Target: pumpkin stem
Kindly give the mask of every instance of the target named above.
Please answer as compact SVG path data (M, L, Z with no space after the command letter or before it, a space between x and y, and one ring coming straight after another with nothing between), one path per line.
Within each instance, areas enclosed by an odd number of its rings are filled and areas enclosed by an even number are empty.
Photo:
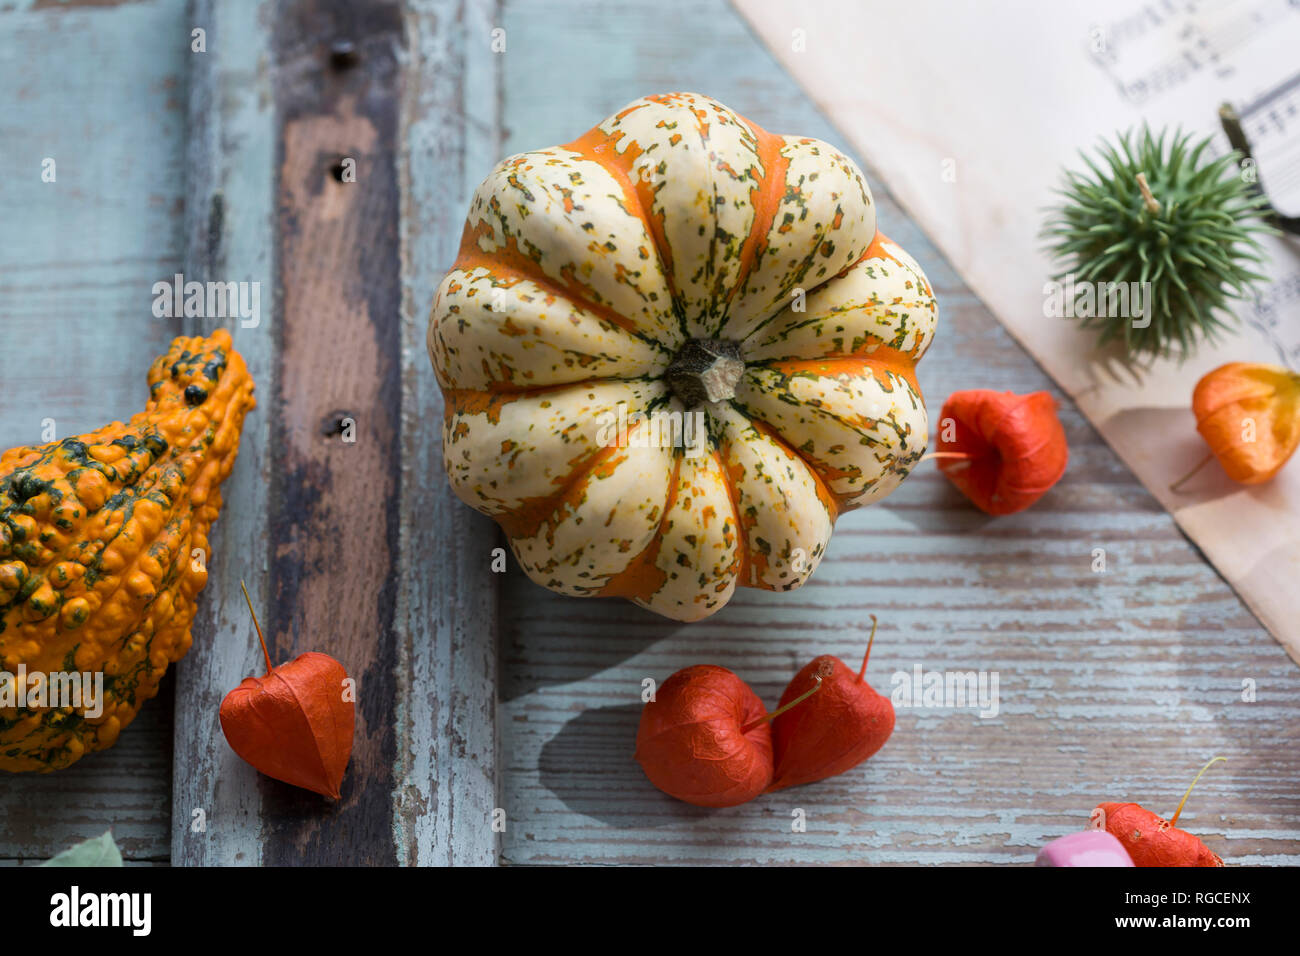
M1226 762L1226 758L1221 756L1216 756L1209 761L1205 765L1195 777L1182 799L1175 812L1170 820L1170 825L1175 826L1186 802L1197 782L1210 766L1217 762L1221 761Z
M268 676L273 669L269 653L254 610L244 581L241 579L240 583L254 623L265 658Z
M822 685L822 680L821 676L814 676L815 683L812 688L783 706L761 718L744 725L741 729L742 735L765 722L769 722L781 714L788 711L820 690Z
M873 622L868 644L857 679L857 683L862 683L865 673L874 638L877 628L877 619L875 614L869 614Z
M1159 203L1153 196L1144 172L1139 172L1136 177L1137 182L1145 204L1149 212L1154 215L1159 213L1161 207Z
M693 338L684 343L663 376L674 394L689 409L707 402L727 401L733 398L745 368L739 345L735 341Z
M1187 481L1203 468L1214 456L1213 453L1208 453L1193 469L1177 481L1169 486L1169 491L1177 491L1179 487Z

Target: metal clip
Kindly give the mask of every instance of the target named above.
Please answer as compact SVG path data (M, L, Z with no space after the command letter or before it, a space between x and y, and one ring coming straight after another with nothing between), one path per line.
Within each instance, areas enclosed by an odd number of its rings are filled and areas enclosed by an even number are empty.
M1239 115L1230 103L1224 103L1219 110L1220 123L1232 147L1242 155L1241 164L1249 162L1256 166L1256 174L1258 165L1252 154L1251 147L1242 127ZM1262 188L1257 174L1255 178L1250 184L1253 191L1264 198L1269 215L1276 227L1294 235L1300 235L1300 217L1283 215L1268 199Z

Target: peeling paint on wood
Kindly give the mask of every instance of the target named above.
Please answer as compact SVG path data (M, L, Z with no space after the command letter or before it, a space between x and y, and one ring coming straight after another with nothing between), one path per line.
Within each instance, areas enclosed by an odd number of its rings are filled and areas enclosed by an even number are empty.
M172 795L171 853L173 865L252 865L262 860L261 792L257 775L230 750L219 729L218 709L223 696L249 674L261 673L261 656L250 637L248 614L237 583L245 578L256 607L267 609L270 602L266 580L268 492L274 466L269 450L277 372L275 357L277 317L274 311L275 119L271 106L269 61L265 29L273 3L227 5L193 0L187 22L203 26L209 53L190 55L185 274L187 279L261 282L262 322L254 329L226 322L257 386L258 407L246 418L236 465L223 490L225 504L212 534L209 580L194 623L194 651L177 666L177 698ZM221 207L222 236L213 242L211 209ZM211 327L210 320L190 320L192 332Z
M444 65L462 55L463 18L448 4L371 4L363 11L305 2L274 5L241 17L218 5L215 50L193 91L195 135L211 147L196 159L190 245L198 278L244 279L263 267L267 293L263 328L243 331L243 340L267 368L259 381L261 428L251 442L258 488L233 529L241 540L219 578L230 585L211 598L212 627L222 650L193 673L194 691L214 703L177 735L176 820L191 805L214 807L206 834L176 833L176 863L493 863L498 853L489 818L495 804L495 580L486 572L492 539L456 506L442 480L439 453L441 410L424 346L425 310L445 255L449 261L464 216L445 201L473 135L426 137L454 123L446 96L469 96ZM337 656L358 680L358 735L338 806L257 775L230 754L214 721L220 695L258 668L237 584L248 576L277 661L314 648ZM281 42L274 50L231 49L220 38L257 33L270 22ZM328 57L329 42L343 35L352 41L356 62L342 71ZM249 149L268 162L262 181L241 166ZM355 161L356 182L341 181L336 171L343 157ZM213 234L210 210L219 198L222 227Z
M403 437L400 565L405 575L399 594L398 736L400 741L392 825L400 862L411 864L493 865L499 858L499 840L491 825L492 812L498 806L497 633L499 575L491 573L492 549L501 545L492 522L459 504L444 478L441 456L442 401L426 351L426 325L434 289L455 257L469 194L484 169L494 164L500 153L497 64L485 41L495 20L494 4L475 0L423 0L407 3L407 83L400 148L403 203L401 217L402 255Z
M396 593L404 576L398 560L401 436L400 275L396 149L400 77L394 58L404 41L396 3L367 3L349 35L361 52L362 66L337 76L324 56L304 54L311 38L326 40L349 28L326 3L285 3L279 13L275 98L280 116L278 389L273 399L269 614L275 660L288 660L308 650L323 650L338 658L358 683L356 738L339 805L326 808L313 795L282 786L263 786L264 863L397 863L389 822L395 751ZM321 436L315 425L330 408L347 408L355 424L351 435ZM356 160L357 182L340 182L329 171L334 153Z

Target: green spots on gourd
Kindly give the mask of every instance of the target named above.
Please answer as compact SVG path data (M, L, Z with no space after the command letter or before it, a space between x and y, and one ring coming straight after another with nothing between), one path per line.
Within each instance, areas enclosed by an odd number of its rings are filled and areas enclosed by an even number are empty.
M74 630L83 626L89 617L90 609L89 603L83 598L77 597L69 601L64 605L61 617L61 622L65 630Z
M85 723L84 714L74 709L70 710L61 709L45 712L44 722L45 726L51 729L66 732L75 730Z
M203 371L204 377L213 382L218 382L227 365L227 357L224 350L218 350L212 359L204 366Z
M7 482L0 486L0 493L5 493L14 503L0 512L0 518L12 511L16 511L23 514L34 514L34 507L28 503L42 495L48 495L55 504L62 500L62 494L56 489L53 481L40 479L34 475L30 467L13 472Z
M29 599L42 586L43 582L42 578L38 575L28 573L23 576L21 585L16 594L15 598L11 603L16 604L20 604Z

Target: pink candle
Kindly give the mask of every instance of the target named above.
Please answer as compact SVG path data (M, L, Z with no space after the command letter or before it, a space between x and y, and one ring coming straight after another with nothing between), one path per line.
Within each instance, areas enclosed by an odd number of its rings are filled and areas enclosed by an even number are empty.
M1104 830L1091 829L1070 834L1046 844L1038 853L1035 865L1057 867L1133 867L1134 863L1120 841Z

